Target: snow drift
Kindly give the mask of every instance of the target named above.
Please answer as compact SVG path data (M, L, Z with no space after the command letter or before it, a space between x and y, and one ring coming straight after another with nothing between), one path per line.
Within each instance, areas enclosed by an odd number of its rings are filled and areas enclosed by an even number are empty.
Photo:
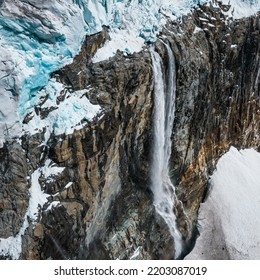
M217 167L210 181L210 187L209 194L205 202L201 204L198 218L200 235L192 252L185 259L260 259L260 219L259 215L260 211L260 154L252 149L247 149L239 151L232 146L229 151L223 156L219 160Z

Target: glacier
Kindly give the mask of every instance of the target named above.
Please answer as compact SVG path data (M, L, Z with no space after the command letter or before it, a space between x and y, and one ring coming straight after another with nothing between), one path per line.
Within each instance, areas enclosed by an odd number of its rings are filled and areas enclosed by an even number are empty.
M191 0L171 0L134 0L130 1L116 0L61 0L57 1L43 0L5 0L0 2L0 88L1 92L0 99L0 147L8 138L19 137L24 129L22 122L27 113L36 105L38 93L48 84L52 73L67 64L72 62L73 58L78 54L85 36L99 32L104 25L110 27L110 40L99 50L94 58L93 62L104 60L115 54L118 49L127 54L140 51L146 42L154 42L159 31L168 18L176 19L182 15L188 13L193 6L207 1ZM245 16L260 10L259 0L244 1L240 0L230 0L239 11L233 13L236 17Z
M72 62L73 58L78 54L86 34L96 33L101 30L103 24L107 24L104 7L99 3L82 1L51 1L37 1L33 0L19 1L11 1L7 0L0 3L0 49L1 53L0 60L0 76L0 86L1 92L0 101L0 128L1 134L0 147L5 138L19 136L22 130L21 123L27 112L35 106L37 99L36 97L43 87L47 85L52 73L67 64Z

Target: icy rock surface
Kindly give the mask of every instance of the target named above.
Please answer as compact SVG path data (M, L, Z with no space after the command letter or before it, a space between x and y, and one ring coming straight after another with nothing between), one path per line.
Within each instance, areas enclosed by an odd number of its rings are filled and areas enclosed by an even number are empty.
M11 236L7 238L0 238L0 251L2 255L6 255L14 259L19 259L20 254L22 250L22 237L25 233L25 232L29 225L29 220L35 223L38 217L38 211L47 201L48 195L42 191L40 186L39 181L40 176L44 176L46 178L50 178L62 172L65 168L57 167L49 160L47 160L42 168L39 168L32 173L31 178L31 186L29 190L30 196L29 205L25 214L25 218L21 228L19 232L16 236ZM51 209L52 205L48 210Z
M51 1L25 0L21 1L15 0L0 1L0 123L0 147L5 139L21 135L22 128L21 124L28 111L35 106L35 97L42 88L47 84L52 72L71 62L73 57L79 52L85 35L95 33L101 30L103 25L110 26L111 38L104 47L97 52L94 62L106 59L114 55L118 48L127 54L141 50L145 41L154 41L161 26L166 22L166 18L176 19L180 15L188 13L192 7L200 1L194 0L173 1L161 0L133 0L129 1L115 0L88 0L67 0ZM245 1L233 0L230 3L238 7L239 13L235 12L233 14L241 17L259 10L259 0L252 1L250 10Z
M29 110L28 113L31 118L28 124L24 124L24 130L32 135L37 132L46 128L45 140L47 141L50 134L54 133L55 135L68 134L72 133L74 129L78 129L82 127L81 123L91 120L100 112L100 106L91 104L86 95L87 89L71 92L61 83L55 80L55 78L51 78L46 86L36 95L35 99L37 104L42 103L41 108L40 106L42 112L46 111L47 115L46 117L39 114L37 115L33 109ZM63 101L58 101L61 96L63 97Z
M260 167L260 154L253 149L249 149L238 151L236 148L232 147L225 155L220 158L215 171L211 179L211 187L208 198L201 205L198 218L200 235L192 252L185 258L190 259L260 259L260 220L259 216L260 210L260 177L259 173Z

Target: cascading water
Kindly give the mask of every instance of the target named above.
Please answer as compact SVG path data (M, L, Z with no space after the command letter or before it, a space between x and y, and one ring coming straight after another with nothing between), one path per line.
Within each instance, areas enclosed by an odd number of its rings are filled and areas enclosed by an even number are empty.
M167 224L174 239L175 245L175 258L179 257L182 251L182 237L176 225L176 217L174 211L176 199L175 190L174 186L171 181L169 174L169 163L171 152L171 135L173 127L175 108L176 80L175 61L173 53L170 47L166 44L165 44L167 51L169 61L168 72L168 76L164 79L162 68L162 60L159 54L152 49L150 50L151 54L153 66L154 80L154 142L152 164L151 175L152 191L154 195L154 205L157 211L163 218Z

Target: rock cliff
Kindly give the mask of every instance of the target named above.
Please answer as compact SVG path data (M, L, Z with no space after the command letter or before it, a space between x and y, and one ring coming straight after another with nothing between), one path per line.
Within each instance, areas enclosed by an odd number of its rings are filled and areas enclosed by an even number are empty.
M259 151L259 132L260 126L259 105L259 66L260 26L259 15L234 21L230 20L225 13L230 7L222 5L218 8L214 7L202 6L184 19L182 26L171 22L166 26L163 32L171 44L175 54L178 71L177 78L177 109L173 134L172 166L173 170L173 179L178 190L178 197L183 203L190 220L194 226L200 201L204 197L208 179L212 173L220 156L230 149L230 145L240 148L252 147Z
M51 132L48 138L45 130L33 135L26 133L18 140L9 139L0 150L0 238L11 238L21 234L21 259L174 259L174 241L165 222L156 212L153 205L153 196L150 189L150 173L152 145L154 80L149 49L145 48L142 52L128 55L118 52L113 58L96 63L91 62L93 55L109 38L108 28L104 28L103 32L87 37L80 53L71 64L54 73L53 77L64 85L64 89L56 100L57 106L64 101L69 93L86 89L83 94L94 104L100 105L103 111L91 121L82 121L82 127L70 134L55 135ZM207 5L195 9L180 21L169 20L158 36L155 47L163 59L165 75L167 77L168 61L166 49L162 41L170 45L175 54L177 74L176 109L172 139L171 174L177 193L178 201L175 211L179 228L184 240L183 256L190 251L195 240L198 208L206 193L208 180L220 156L226 152L230 146L259 148L259 68L259 57L260 26L259 15L232 21L225 12L231 7L223 5L215 6ZM35 173L37 181L47 200L39 205L33 218L27 218L28 226L21 232L32 194L30 190L35 182ZM56 108L43 106L47 99L47 94L35 108L35 114L44 119ZM33 116L27 115L23 122L29 124ZM1 258L12 258L13 256L3 251ZM50 174L49 169L60 170Z

